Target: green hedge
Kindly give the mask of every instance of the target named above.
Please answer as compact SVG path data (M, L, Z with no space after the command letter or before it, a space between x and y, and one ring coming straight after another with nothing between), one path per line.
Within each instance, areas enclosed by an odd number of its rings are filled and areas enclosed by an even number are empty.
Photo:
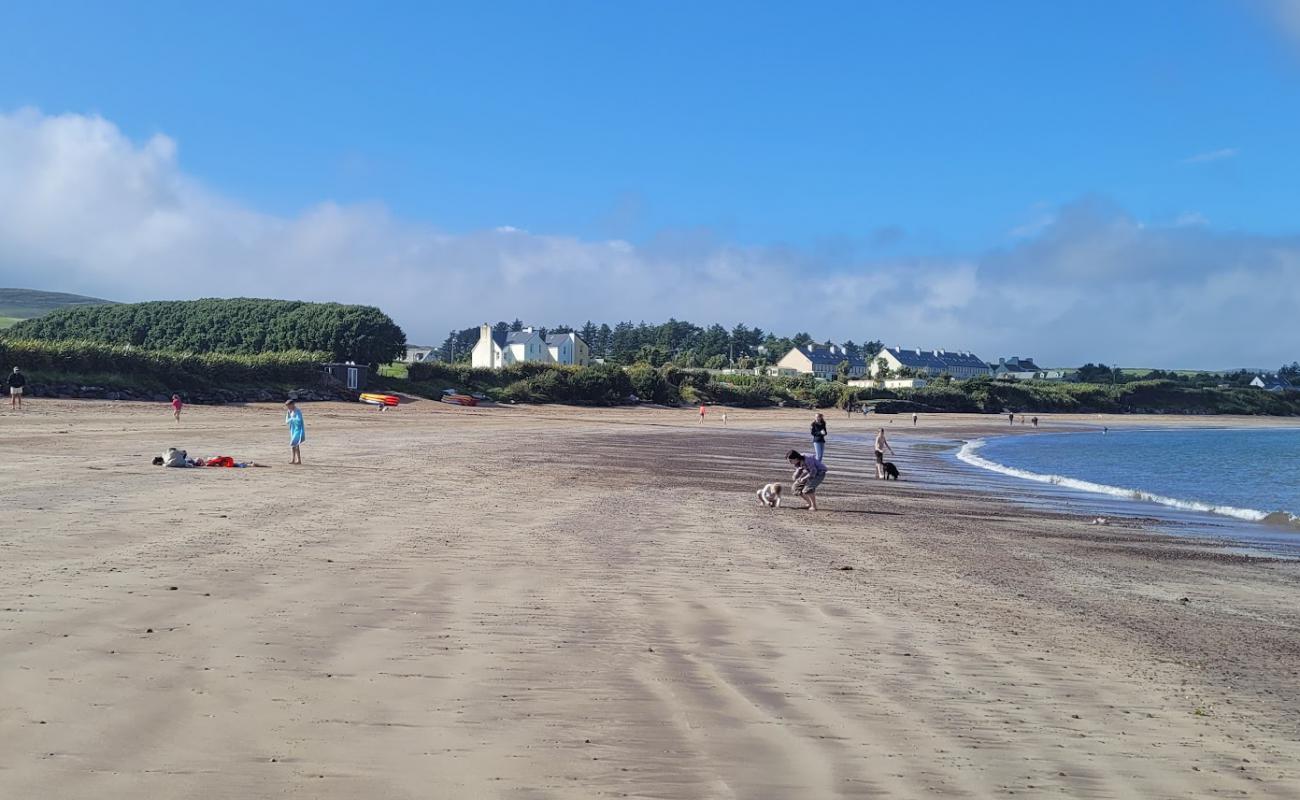
M883 413L907 413L917 410L969 413L1142 413L1171 413L1300 415L1300 392L1274 394L1251 388L1209 388L1189 386L1165 380L1109 385L1050 382L1011 382L980 379L949 383L937 382L918 389L855 388L836 382L817 381L810 377L771 377L748 374L718 374L666 365L657 369L643 362L624 369L615 366L571 367L532 363L517 364L497 371L434 362L410 365L409 378L435 394L445 388L486 392L504 401L604 405L624 402L632 393L643 401L669 405L702 402L748 407L788 406L818 408L854 406L869 402Z
M148 350L249 355L297 351L325 352L334 360L353 360L359 363L387 363L405 354L405 335L395 323L379 309L368 306L237 298L82 306L59 309L43 317L19 323L5 335L17 339L35 339L49 341L83 340L115 345L130 345Z
M327 354L298 351L267 353L254 355L198 354L150 350L128 346L82 341L38 341L15 339L0 339L0 365L6 371L14 366L46 375L99 373L152 378L176 386L256 385L316 381L320 379L322 363L327 360Z
M1140 381L1116 385L1051 382L1010 382L987 379L976 379L947 385L938 383L918 389L902 389L891 392L876 390L876 397L900 402L878 404L880 410L887 411L918 407L936 411L999 413L1157 413L1274 415L1288 416L1300 414L1300 392L1272 393L1248 387L1197 387L1166 380Z
M604 406L624 403L633 392L633 386L627 373L621 367L596 365L588 367L552 366L529 377L513 382L496 394L498 399L507 402L549 403Z
M446 384L440 388L455 388L465 390L484 390L492 388L502 388L516 382L562 368L552 364L529 362L512 365L499 369L474 368L465 364L451 364L443 362L423 362L410 364L407 369L407 379L417 383Z

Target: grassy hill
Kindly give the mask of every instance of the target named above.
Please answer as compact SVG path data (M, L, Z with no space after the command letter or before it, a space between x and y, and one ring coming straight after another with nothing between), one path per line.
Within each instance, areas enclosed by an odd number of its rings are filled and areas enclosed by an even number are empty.
M57 309L72 306L97 305L110 304L112 301L66 293L14 288L0 288L0 329L7 328L19 321L42 316Z

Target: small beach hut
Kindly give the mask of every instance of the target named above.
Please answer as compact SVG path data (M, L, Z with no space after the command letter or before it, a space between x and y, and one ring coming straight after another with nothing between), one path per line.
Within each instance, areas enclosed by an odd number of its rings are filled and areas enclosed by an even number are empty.
M324 371L349 389L357 391L365 388L368 384L369 370L368 365L348 362L328 363L323 365Z

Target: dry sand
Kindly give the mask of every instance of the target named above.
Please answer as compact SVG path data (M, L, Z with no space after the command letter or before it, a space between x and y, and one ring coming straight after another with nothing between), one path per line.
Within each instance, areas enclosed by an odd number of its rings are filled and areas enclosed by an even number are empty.
M759 508L753 489L789 475L781 453L806 444L807 413L730 411L726 430L716 410L702 427L691 410L460 409L424 402L385 414L357 405L306 405L305 467L290 467L281 412L273 407L189 408L178 429L163 406L34 400L25 414L0 413L0 798L577 798L1086 797L1091 798L1300 797L1299 565L1200 552L1135 528L1100 530L1063 515L1028 512L990 499L866 479L870 453L834 439L871 423L831 418L830 476L819 495L824 513ZM272 463L268 470L168 470L148 464L167 445ZM998 431L1005 418L926 417L918 433Z

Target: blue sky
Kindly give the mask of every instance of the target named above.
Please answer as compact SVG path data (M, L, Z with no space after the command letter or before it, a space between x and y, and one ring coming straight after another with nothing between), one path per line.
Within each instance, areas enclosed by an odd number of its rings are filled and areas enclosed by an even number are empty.
M322 294L350 300L344 276L398 259L411 291L436 292L452 263L407 261L411 249L448 245L500 285L517 287L470 306L395 307L393 313L415 339L439 338L449 327L515 315L555 323L611 316L746 319L780 329L813 327L819 310L799 303L800 282L836 283L865 275L923 274L888 297L862 284L857 305L825 301L821 336L861 339L872 333L869 311L952 281L972 271L970 293L996 281L1004 255L1065 235L1062 210L1098 209L1138 231L1167 230L1183 247L1188 226L1231 251L1292 245L1300 170L1300 11L1293 2L850 3L813 5L729 3L274 4L225 3L202 11L189 4L46 3L7 7L0 28L0 111L29 133L69 116L102 122L130 158L158 139L170 144L150 173L198 193L206 204L290 229L330 208L343 215L331 237L367 216L388 242L346 242L326 260L336 268ZM896 313L875 339L896 331L923 346L1033 347L1052 362L1087 355L1041 314L998 337L947 299ZM60 269L64 287L143 297L125 256L119 273L71 255L0 241L0 280ZM789 312L765 299L707 302L646 289L665 268L672 282L770 279L767 268L788 280ZM569 281L552 262L568 257L605 276L604 294L539 300L522 274ZM1132 335L1101 348L1213 367L1199 348L1136 347ZM634 249L636 267L597 252L611 240ZM1300 348L1294 338L1258 355L1263 364ZM214 294L224 286L195 274L189 285ZM607 276L643 269L623 286ZM256 281L229 290L258 294ZM359 292L388 307L382 292ZM556 241L581 251L564 257Z

